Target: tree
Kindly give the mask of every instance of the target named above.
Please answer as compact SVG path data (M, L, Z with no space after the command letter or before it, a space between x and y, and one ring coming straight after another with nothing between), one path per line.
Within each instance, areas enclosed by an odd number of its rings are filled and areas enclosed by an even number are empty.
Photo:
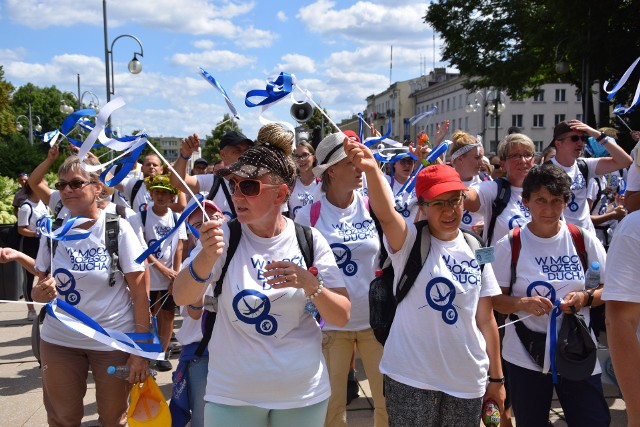
M15 131L14 121L15 119L10 109L11 95L15 88L12 84L4 80L4 70L2 65L0 65L0 138L6 138L10 133Z
M304 123L304 126L311 130L317 128L324 129L324 136L338 131L338 129L334 127L318 108L314 108L312 117L308 121ZM326 108L321 107L323 112L328 115Z
M637 12L640 8L640 0L563 0L535 0L531 1L509 0L439 0L430 5L423 20L444 36L442 57L466 75L476 77L467 83L470 90L488 87L502 88L513 98L531 97L542 84L561 81L572 83L583 93L597 80L601 85L607 80L617 81L637 56L637 47L640 43L640 22L637 18ZM559 76L554 67L561 59L569 64L568 73ZM636 87L619 92L618 102L626 103ZM590 110L585 116L592 125L595 121ZM600 109L608 115L606 99L600 99L606 104ZM601 117L600 123L608 122L608 117Z
M202 150L202 156L209 162L214 162L220 159L219 151L220 153L219 144L223 135L230 131L235 131L242 132L237 122L233 119L231 115L227 113L216 125L212 131L212 135L206 135L204 147Z

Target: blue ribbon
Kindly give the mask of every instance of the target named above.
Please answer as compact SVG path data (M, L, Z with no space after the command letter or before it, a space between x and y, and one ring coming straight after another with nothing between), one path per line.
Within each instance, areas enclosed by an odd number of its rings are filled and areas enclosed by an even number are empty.
M123 157L115 162L113 166L104 170L100 175L100 179L107 187L113 187L117 185L126 178L130 171L135 168L137 161L146 145L141 143L140 145L129 153L129 155ZM122 166L120 169L111 179L107 180L107 176L113 169L115 167L121 164ZM128 137L134 140L140 136L131 136L120 139L123 141L128 141Z
M609 83L608 80L604 82L603 89L608 95L607 97L610 101L617 93L626 83L632 73L640 61L640 57L638 57L630 66L626 71L620 80L614 87L611 91L606 90ZM622 114L626 114L634 111L636 106L636 105L640 104L640 81L637 86L635 94L630 106L625 108L621 105L617 105L612 112L617 115Z
M552 374L553 384L558 384L558 376L555 357L557 344L557 323L556 318L560 316L562 313L559 306L562 301L558 299L553 305L554 307L549 316L550 322L550 332L549 343L550 367Z
M360 111L358 114L359 121L358 134L361 144L364 140L364 126L363 124L364 120L363 115Z
M194 201L182 212L182 213L173 229L169 231L170 232L160 239L159 239L137 258L135 260L136 263L142 263L148 256L152 254L161 246L163 242L173 234L196 208L198 208L198 204ZM204 198L201 194L197 194L196 197L201 203Z
M426 117L427 117L434 114L437 110L437 106L434 105L432 108L422 113L413 116L409 119L408 119L411 125L415 125Z
M215 78L202 68L200 67L199 69L201 76L216 88L223 96L228 107L235 118L238 119L239 117L236 109L225 90Z
M60 299L55 300L57 307L58 307L82 323L98 332L106 336L111 337L107 331L103 327L90 317L77 308ZM154 327L154 333L124 333L130 338L138 344L143 351L161 353L162 351L162 345L159 341L157 334L157 330ZM47 314L56 319L59 320L53 308L53 303L51 302L46 305ZM130 342L119 340L117 341L130 347L135 348ZM149 340L153 341L150 343L137 341L147 341Z
M276 102L292 92L293 88L293 79L291 74L283 72L282 71L274 82L267 82L266 88L265 90L257 89L251 90L246 94L245 101L245 105L248 107L255 107L265 105ZM259 103L254 103L248 99L252 97L265 97Z
M364 141L365 146L369 147L388 138L390 134L392 126L391 120L390 116L388 122L388 127L387 132L383 135L381 137L369 140L365 142Z
M87 231L82 233L68 234L73 228L76 220L86 218L81 216L75 216L70 218L65 224L62 229L56 231L52 231L52 219L49 215L42 217L37 221L36 226L39 230L41 235L57 241L66 241L81 240L87 238L91 233L91 231Z

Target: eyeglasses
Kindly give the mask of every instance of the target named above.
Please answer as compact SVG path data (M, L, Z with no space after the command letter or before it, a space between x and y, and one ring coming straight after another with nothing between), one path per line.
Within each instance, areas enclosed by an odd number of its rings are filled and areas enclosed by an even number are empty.
M239 188L241 194L247 197L256 197L260 195L263 188L275 188L280 187L280 184L265 184L258 180L250 179L239 181L232 179L229 182L229 188L232 195L235 194L237 188Z
M311 154L309 153L305 153L300 155L294 154L292 154L293 159L296 161L305 161L309 158Z
M534 154L532 153L516 153L506 156L507 160L518 160L522 158L526 161L527 161L531 160L534 156Z
M580 140L584 141L582 142L587 142L589 137L586 135L578 135L574 134L563 138L560 138L560 140L569 139L573 142L577 142Z
M500 169L501 167L501 165L499 164L491 164L491 166L495 169Z
M463 192L462 194L456 197L446 200L440 200L426 201L418 202L419 205L424 206L440 209L443 209L447 205L452 208L454 208L461 205L466 198L466 196Z
M67 187L67 184L72 190L76 190L82 188L87 185L89 184L93 184L96 182L94 181L85 181L79 180L75 179L77 180L65 181L60 181L56 182L54 186L57 190L62 191Z

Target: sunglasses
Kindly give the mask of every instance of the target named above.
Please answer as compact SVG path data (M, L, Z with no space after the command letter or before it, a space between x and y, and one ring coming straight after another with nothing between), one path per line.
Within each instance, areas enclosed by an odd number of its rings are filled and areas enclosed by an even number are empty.
M499 164L492 164L490 165L494 167L494 169L500 169L501 167L501 165Z
M587 142L589 137L586 135L575 135L576 134L563 138L560 139L563 140L568 138L573 142L577 142L580 140L584 141L582 142Z
M76 190L82 188L87 185L89 184L93 184L96 182L94 181L84 181L76 179L77 180L65 181L60 181L56 182L54 186L57 190L62 191L67 187L67 184L72 190Z
M236 193L236 189L239 189L241 194L247 197L256 197L260 195L263 188L276 188L280 187L280 184L266 184L258 180L250 179L239 181L232 179L229 182L229 188L232 195Z

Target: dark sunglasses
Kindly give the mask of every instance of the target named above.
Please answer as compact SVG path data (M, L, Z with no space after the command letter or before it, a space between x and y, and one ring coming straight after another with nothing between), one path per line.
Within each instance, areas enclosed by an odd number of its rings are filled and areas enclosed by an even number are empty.
M232 179L229 182L229 187L231 194L235 194L237 187L240 191L240 193L246 197L255 197L259 196L263 188L276 188L280 186L275 184L265 184L258 180L250 179L239 181Z
M492 164L490 165L494 167L494 169L500 169L501 167L501 165L499 164Z
M582 142L587 142L589 137L586 135L575 135L575 134L561 139L569 139L573 142L577 142L580 140L584 141Z
M67 186L68 185L72 190L76 190L82 188L86 185L95 183L95 181L85 181L79 180L75 179L77 180L72 180L67 182L65 181L59 181L54 184L55 188L60 191L63 191Z

